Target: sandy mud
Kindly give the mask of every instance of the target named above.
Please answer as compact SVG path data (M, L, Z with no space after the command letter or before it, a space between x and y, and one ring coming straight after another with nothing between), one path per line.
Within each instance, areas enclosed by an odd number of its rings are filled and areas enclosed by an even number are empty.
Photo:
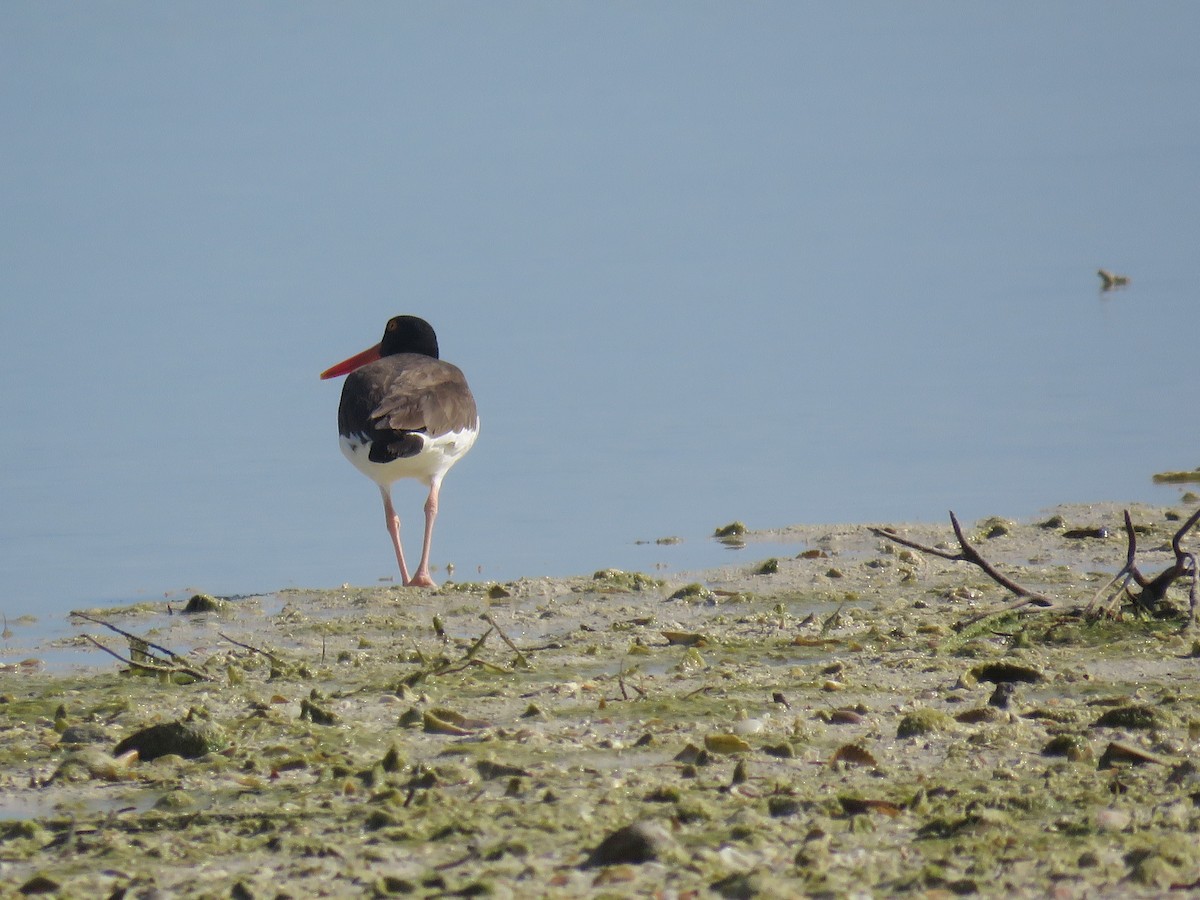
M1088 619L1081 611L1126 561L1126 542L1118 506L1073 506L1028 523L980 522L966 528L979 550L1009 577L1054 599L1054 605L999 613L1013 597L978 569L899 547L861 526L807 526L740 538L796 541L797 553L669 580L617 571L503 584L448 584L436 591L390 587L285 593L230 601L194 614L156 604L91 614L151 643L145 648L94 622L81 629L116 652L168 670L135 674L114 658L89 671L46 672L33 663L0 673L0 893L73 897L497 896L508 897L1055 896L1151 896L1200 885L1200 651L1182 580L1159 614ZM1134 508L1140 569L1152 575L1172 563L1171 537L1192 508ZM895 528L918 542L955 547L949 524Z

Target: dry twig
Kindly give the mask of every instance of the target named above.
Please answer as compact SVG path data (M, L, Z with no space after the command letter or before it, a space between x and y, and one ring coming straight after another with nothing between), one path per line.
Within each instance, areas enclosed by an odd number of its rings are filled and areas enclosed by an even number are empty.
M1088 616L1098 616L1097 607L1104 612L1111 610L1112 605L1122 594L1139 608L1148 612L1154 612L1163 600L1169 587L1179 578L1190 577L1189 622L1195 619L1197 603L1198 573L1196 554L1182 549L1182 539L1200 521L1200 508L1176 532L1171 541L1175 557L1173 564L1152 578L1144 576L1136 564L1136 534L1129 512L1124 511L1124 521L1127 538L1127 552L1125 565L1093 598L1084 610ZM960 630L998 612L1008 612L1030 604L1042 607L1054 606L1054 601L1043 594L1029 590L996 570L966 538L955 514L951 510L950 519L961 550L954 552L928 546L899 535L892 529L875 527L870 529L875 535L924 553L952 561L966 561L978 567L993 580L1021 599L1001 610L979 614L957 625ZM1100 597L1118 584L1117 588L1100 603ZM1132 584L1138 587L1137 593L1130 589Z
M1139 608L1148 613L1154 613L1165 597L1167 590L1177 579L1190 576L1189 603L1189 622L1195 618L1197 599L1197 563L1195 554L1182 549L1182 539L1200 520L1200 508L1173 535L1171 546L1176 558L1173 563L1157 575L1149 578L1142 574L1136 563L1136 533L1128 510L1124 514L1124 522L1127 539L1127 552L1126 563L1110 582L1100 589L1086 607L1085 614L1098 617L1110 613L1115 602L1123 595ZM1100 596L1119 582L1120 586L1100 603ZM1134 593L1130 584L1136 584L1139 590Z
M109 629L121 635L129 640L147 648L151 648L165 654L178 664L187 665L187 661L181 656L167 648L144 639L120 628L108 622L78 611L74 611L69 614L78 617ZM152 654L147 651L142 651L152 658Z
M993 580L1021 599L1017 603L1011 604L1002 611L1007 612L1029 605L1049 607L1054 605L1054 601L1045 595L1028 589L999 572L967 539L954 512L950 511L949 515L960 549L957 553L933 547L902 537L890 529L871 527L871 531L878 536L922 552L952 561L966 561L978 567ZM961 623L960 629L994 613L989 612Z
M516 664L524 668L529 668L531 667L527 658L522 650L516 646L490 614L485 612L479 618L491 625L502 640L517 656Z
M168 648L156 644L122 629L108 622L79 611L73 611L71 615L104 627L126 638L130 644L131 655L144 655L148 661L135 661L121 656L89 635L84 635L88 640L102 650L133 668L158 674L180 674L204 681L213 681L212 676L200 669L196 669L183 657ZM151 648L170 657L170 662L160 659L151 652Z
M157 674L168 675L181 674L202 681L212 681L213 677L204 672L183 664L167 665L156 663L139 662L123 657L94 638L89 635L82 635L99 649L111 655L131 668Z
M255 646L238 641L221 632L218 631L218 636L231 643L237 646L255 653L265 656L273 663L278 666L285 665L277 656L270 652Z

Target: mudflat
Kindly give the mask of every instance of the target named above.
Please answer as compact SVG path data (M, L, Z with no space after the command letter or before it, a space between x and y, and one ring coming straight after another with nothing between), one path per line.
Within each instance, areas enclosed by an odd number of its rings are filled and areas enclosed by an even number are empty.
M964 533L998 571L1053 603L1010 608L1016 598L977 567L906 548L861 525L807 526L726 538L794 540L798 553L680 577L606 570L570 579L309 591L195 604L196 613L158 604L90 611L81 629L139 667L112 660L84 671L45 671L34 662L0 673L0 892L85 897L549 896L771 897L812 895L1149 896L1200 885L1200 645L1188 610L1190 579L1180 579L1152 614L1115 599L1107 613L1084 613L1127 560L1127 538L1119 505L1062 506L1037 522L973 522ZM1131 507L1139 569L1152 576L1177 560L1171 539L1195 508L1190 500L1174 508ZM950 525L887 526L921 544L957 549ZM1190 553L1200 546L1194 529L1180 543Z

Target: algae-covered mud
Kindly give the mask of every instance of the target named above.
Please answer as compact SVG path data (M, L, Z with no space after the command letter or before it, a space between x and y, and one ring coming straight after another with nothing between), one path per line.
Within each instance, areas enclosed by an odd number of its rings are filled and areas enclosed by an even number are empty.
M993 565L1055 603L979 618L1013 599L980 569L903 548L858 526L804 526L769 536L795 541L796 553L680 579L607 571L579 578L445 586L436 591L392 587L292 592L167 613L165 605L91 612L147 645L89 621L80 629L121 655L164 668L135 674L112 657L87 672L46 673L31 665L0 675L0 878L3 892L81 897L499 896L503 897L960 895L1149 896L1200 885L1199 651L1182 580L1157 614L1088 620L1080 611L1126 562L1126 539L1116 507L1066 507L1036 523L980 523L966 530ZM1151 575L1174 561L1170 539L1191 508L1133 508L1140 568ZM955 546L948 525L895 528L920 544Z

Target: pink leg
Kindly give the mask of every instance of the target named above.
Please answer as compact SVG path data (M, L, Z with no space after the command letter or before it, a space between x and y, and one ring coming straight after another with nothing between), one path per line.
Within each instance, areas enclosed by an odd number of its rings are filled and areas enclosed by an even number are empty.
M429 561L433 528L438 509L438 498L440 490L440 479L436 479L431 483L429 495L424 508L425 512L425 527L422 552L418 568L411 580L407 581L409 585L420 586L437 587L429 572Z
M380 486L381 493L383 498L387 528L393 544L403 583L408 584L409 578L400 539L400 520L394 510L389 487Z

